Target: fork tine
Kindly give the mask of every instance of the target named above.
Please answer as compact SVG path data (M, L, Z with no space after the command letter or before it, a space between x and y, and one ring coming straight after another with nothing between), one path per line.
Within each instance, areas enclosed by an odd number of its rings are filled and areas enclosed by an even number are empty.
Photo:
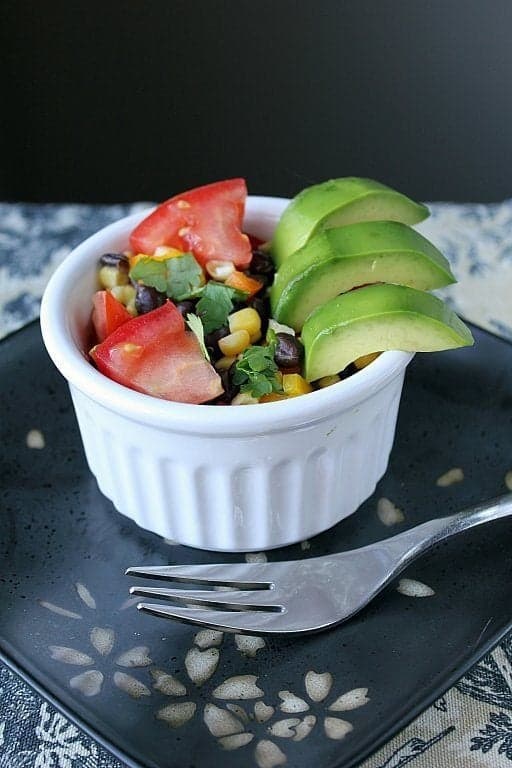
M255 635L268 634L288 634L291 630L283 628L282 613L273 611L267 613L260 611L231 611L225 612L210 610L153 604L154 603L140 603L136 606L139 610L161 618L177 620L181 622L202 626L221 631Z
M234 610L283 611L284 607L272 601L273 591L267 590L237 591L222 593L212 591L142 587L135 586L130 588L130 594L145 597L160 597L174 601L180 604L205 606L222 610Z
M230 586L239 588L266 589L270 588L273 584L266 576L265 571L269 569L267 563L256 563L252 564L242 563L244 564L184 565L130 567L125 571L125 575L136 576L151 579L157 579L175 581L181 583L192 583L207 584L213 586Z

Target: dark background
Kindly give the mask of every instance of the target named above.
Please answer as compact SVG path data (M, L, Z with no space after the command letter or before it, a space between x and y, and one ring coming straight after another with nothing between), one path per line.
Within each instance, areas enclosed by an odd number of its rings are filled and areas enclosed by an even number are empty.
M419 199L496 200L512 195L512 2L508 0L326 0L322 2L287 0L158 0L32 2L5 0L2 4L1 39L3 88L0 198L11 200L104 202L163 199L184 188L230 176L246 176L251 192L290 195L312 182L343 175L365 175L379 179Z

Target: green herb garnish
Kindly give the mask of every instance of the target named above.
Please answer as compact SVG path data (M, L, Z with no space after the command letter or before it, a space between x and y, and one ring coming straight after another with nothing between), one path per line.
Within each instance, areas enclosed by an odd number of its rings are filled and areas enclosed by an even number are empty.
M275 345L271 344L267 346L251 346L244 351L235 365L235 370L233 376L233 383L240 388L240 392L249 393L255 398L274 392L283 392L282 387L278 374L278 367L274 360Z
M211 361L205 344L204 334L204 330L203 325L200 318L196 314L188 313L186 319L187 324L191 330L195 335L199 343L199 345L203 354L208 361Z
M234 301L245 298L246 294L223 284L209 281L201 291L201 297L196 306L196 311L202 322L205 333L209 333L220 328L226 324L228 316L232 312Z
M181 256L170 257L164 260L158 260L147 257L141 258L130 271L130 278L147 286L153 287L157 290L166 294L169 298L179 301L197 296L204 282L203 272L200 266L191 253L186 253Z
M149 257L144 257L137 261L136 265L130 269L129 275L131 279L150 287L154 287L158 291L162 293L166 293L167 287L167 267L165 261L156 260Z

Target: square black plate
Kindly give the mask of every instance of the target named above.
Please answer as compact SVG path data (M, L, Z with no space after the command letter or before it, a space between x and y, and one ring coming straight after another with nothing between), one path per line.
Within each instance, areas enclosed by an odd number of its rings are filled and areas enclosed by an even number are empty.
M436 594L424 599L403 596L393 584L356 618L334 630L308 638L253 641L248 647L232 636L205 638L192 628L138 614L132 602L126 600L130 583L122 574L128 565L219 561L219 555L172 546L121 517L100 493L86 466L66 384L48 360L35 324L1 342L2 450L2 500L0 534L0 650L4 659L59 705L65 713L132 766L167 768L214 768L222 759L224 766L354 766L432 702L511 628L510 597L512 530L507 519L485 526L442 544L411 567L406 575L430 586ZM433 355L418 355L409 368L390 466L375 495L354 515L308 544L269 553L269 559L302 558L356 547L506 491L502 480L511 463L512 409L512 345L475 329L476 348ZM386 529L376 515L376 500L385 495L405 511L405 523ZM453 466L464 468L465 481L443 489L434 480ZM45 437L44 450L28 449L25 440L30 429L39 429ZM239 561L240 554L221 559Z

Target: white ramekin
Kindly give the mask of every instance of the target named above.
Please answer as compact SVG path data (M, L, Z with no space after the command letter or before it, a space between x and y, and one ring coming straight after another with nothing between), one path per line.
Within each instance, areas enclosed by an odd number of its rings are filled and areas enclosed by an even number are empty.
M410 353L386 352L366 368L336 385L293 399L251 406L225 407L172 403L138 393L105 378L87 360L90 326L91 296L96 287L97 259L102 253L126 249L130 231L148 212L137 213L99 231L76 248L53 274L42 299L41 324L44 341L52 360L69 383L87 460L100 488L118 510L144 528L188 546L223 551L252 551L287 545L316 535L354 512L372 492L387 466L393 439L405 369L412 357ZM245 230L267 240L288 200L268 197L248 197Z

